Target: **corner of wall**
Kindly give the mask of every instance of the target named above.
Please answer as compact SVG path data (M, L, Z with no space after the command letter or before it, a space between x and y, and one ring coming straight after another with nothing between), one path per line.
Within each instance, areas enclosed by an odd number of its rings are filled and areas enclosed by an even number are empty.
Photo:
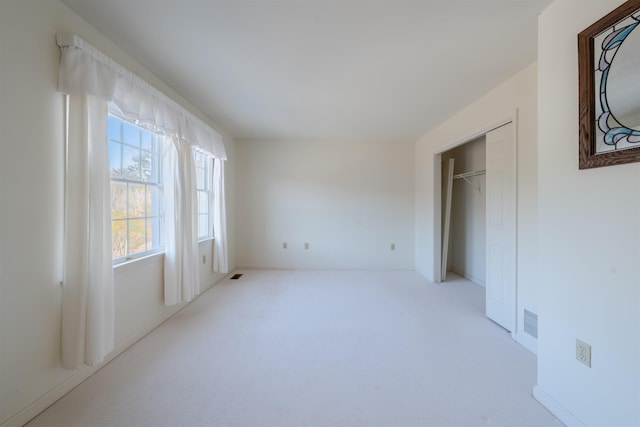
M539 386L534 386L533 393L534 398L546 408L563 423L568 427L586 427L586 424L583 423L557 401L548 394Z

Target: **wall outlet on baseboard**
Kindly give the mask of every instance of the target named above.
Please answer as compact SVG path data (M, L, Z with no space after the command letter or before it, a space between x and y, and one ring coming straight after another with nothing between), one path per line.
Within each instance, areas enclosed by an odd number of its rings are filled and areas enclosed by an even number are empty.
M390 246L391 251L395 251L396 250L396 246L395 243L391 243Z
M588 344L576 338L576 359L588 367L591 367L591 346Z
M288 248L288 244L287 242L283 242L283 246L282 244L283 249L287 249Z
M307 250L309 249L309 243L305 243L304 245L304 249Z

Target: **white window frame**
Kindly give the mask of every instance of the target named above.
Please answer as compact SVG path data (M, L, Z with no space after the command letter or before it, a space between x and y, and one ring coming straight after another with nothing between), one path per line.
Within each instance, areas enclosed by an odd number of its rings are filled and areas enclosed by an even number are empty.
M129 208L129 185L143 185L145 188L144 192L146 195L148 187L157 189L158 198L156 207L157 215L147 212L147 202L144 203L145 214L141 217L130 217L128 211L124 218L111 219L113 245L116 241L113 237L113 226L116 221L126 221L126 254L113 258L113 264L117 265L147 257L151 255L164 253L162 224L163 222L163 207L162 162L161 145L160 135L136 125L135 123L114 113L110 112L109 116L129 125L137 128L143 132L152 134L153 145L151 151L154 158L152 160L157 180L155 181L147 181L140 179L135 179L120 177L115 177L111 175L112 167L109 168L112 191L114 183L124 183L126 187L125 193L127 198L125 202L127 212ZM145 235L144 239L145 243L145 250L132 253L129 253L129 228L131 220L145 220ZM158 245L147 249L148 239L146 234L148 229L147 222L157 218ZM124 142L122 133L117 140L112 139L108 132L107 136L110 147L112 142L119 144L122 151L127 147L136 148ZM123 156L121 151L120 157L122 168Z
M202 152L194 148L193 152L196 175L196 185L198 205L197 213L198 235L198 240L201 242L213 239L213 227L211 219L212 211L212 199L213 195L212 186L213 159ZM206 234L201 233L201 226L203 216L204 222L207 226L207 230ZM206 195L206 202L202 203L201 198ZM206 212L203 212L203 207L206 208Z

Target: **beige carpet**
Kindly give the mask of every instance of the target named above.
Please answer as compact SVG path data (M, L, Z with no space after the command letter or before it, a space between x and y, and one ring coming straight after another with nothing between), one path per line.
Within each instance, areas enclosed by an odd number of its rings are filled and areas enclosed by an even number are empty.
M432 285L413 272L293 271L246 270L240 280L225 279L29 423L28 427L45 426L267 426L271 427L436 426L558 426L562 424L530 396L535 382L535 356L513 341L508 333L484 317L484 288L456 278L445 285Z

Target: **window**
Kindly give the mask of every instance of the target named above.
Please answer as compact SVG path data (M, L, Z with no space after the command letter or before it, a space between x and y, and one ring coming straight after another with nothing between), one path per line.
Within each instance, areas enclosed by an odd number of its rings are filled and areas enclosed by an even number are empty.
M108 137L111 183L112 229L112 253L114 261L126 260L133 257L162 249L161 232L161 158L159 150L159 142L154 133L136 126L113 115L108 115Z
M213 235L210 218L211 187L212 159L201 152L194 149L193 151L195 160L196 180L198 204L198 240L210 239Z

